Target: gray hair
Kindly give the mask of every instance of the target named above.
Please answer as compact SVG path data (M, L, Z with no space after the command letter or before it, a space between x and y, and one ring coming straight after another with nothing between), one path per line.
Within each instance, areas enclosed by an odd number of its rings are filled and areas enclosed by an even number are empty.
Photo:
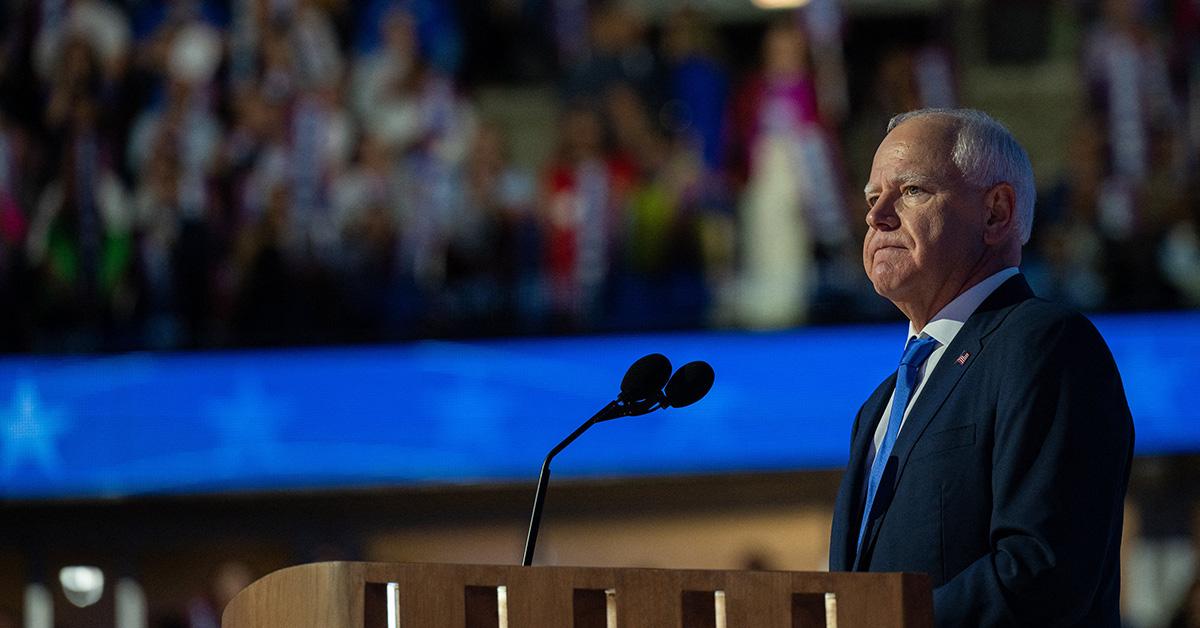
M1016 198L1016 223L1023 245L1029 240L1032 228L1036 191L1031 162L1024 148L1019 144L1006 127L982 111L970 109L930 108L911 111L894 116L887 125L888 133L903 122L916 118L934 116L948 119L956 126L956 136L951 158L969 183L985 188L1006 182L1013 187Z

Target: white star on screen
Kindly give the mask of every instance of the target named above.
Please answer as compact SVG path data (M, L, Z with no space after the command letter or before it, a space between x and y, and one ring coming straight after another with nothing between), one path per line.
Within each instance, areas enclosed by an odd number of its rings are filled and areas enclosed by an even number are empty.
M265 392L260 382L252 376L242 376L238 381L235 393L230 397L212 400L207 405L207 414L221 439L218 455L225 466L237 466L254 462L270 465L279 461L278 432L290 412L289 404L278 401Z
M0 425L3 429L0 438L3 442L3 455L2 464L4 477L9 478L22 465L29 463L48 474L55 474L63 464L55 445L55 440L68 430L69 424L62 409L44 406L34 382L27 379L18 381L14 389L11 401L7 408L0 408Z

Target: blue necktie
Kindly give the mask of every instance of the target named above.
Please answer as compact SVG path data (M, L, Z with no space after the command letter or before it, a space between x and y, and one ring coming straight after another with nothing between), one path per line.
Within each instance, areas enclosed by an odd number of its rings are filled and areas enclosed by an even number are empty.
M911 398L917 374L921 366L937 346L937 341L931 337L912 337L908 342L898 369L893 401L885 435L872 464L858 537L857 553L861 553L864 536L871 518L873 504L881 480L894 447L907 405Z

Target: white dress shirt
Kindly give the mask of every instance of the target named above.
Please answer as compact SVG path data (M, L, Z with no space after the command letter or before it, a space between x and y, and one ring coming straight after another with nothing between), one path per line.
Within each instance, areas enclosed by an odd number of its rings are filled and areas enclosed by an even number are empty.
M939 311L925 326L922 330L915 330L910 322L907 338L918 337L931 337L937 341L937 345L918 371L915 382L915 387L901 420L901 431L908 415L922 391L928 378L938 364L947 347L959 332L967 320L985 299L993 293L1006 280L1019 273L1018 267L1008 267L986 278L962 293ZM875 432L871 449L868 456L868 469L873 463L875 453L881 445L886 433L895 396L894 389L883 411L882 417Z

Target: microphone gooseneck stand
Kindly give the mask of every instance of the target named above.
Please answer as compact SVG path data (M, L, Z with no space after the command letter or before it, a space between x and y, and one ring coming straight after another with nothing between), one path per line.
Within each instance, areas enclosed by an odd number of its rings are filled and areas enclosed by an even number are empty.
M630 402L619 399L611 402L590 418L548 452L541 466L522 562L522 566L531 566L533 558L546 493L550 476L550 464L553 458L594 424L623 417L645 414L661 407L661 399L653 399Z
M522 562L522 566L531 566L550 475L550 464L553 458L596 423L624 417L642 415L657 410L691 405L706 395L714 381L713 369L706 362L696 361L686 364L672 375L669 360L660 354L650 354L636 361L627 372L617 399L605 406L549 451L543 462L539 476Z

